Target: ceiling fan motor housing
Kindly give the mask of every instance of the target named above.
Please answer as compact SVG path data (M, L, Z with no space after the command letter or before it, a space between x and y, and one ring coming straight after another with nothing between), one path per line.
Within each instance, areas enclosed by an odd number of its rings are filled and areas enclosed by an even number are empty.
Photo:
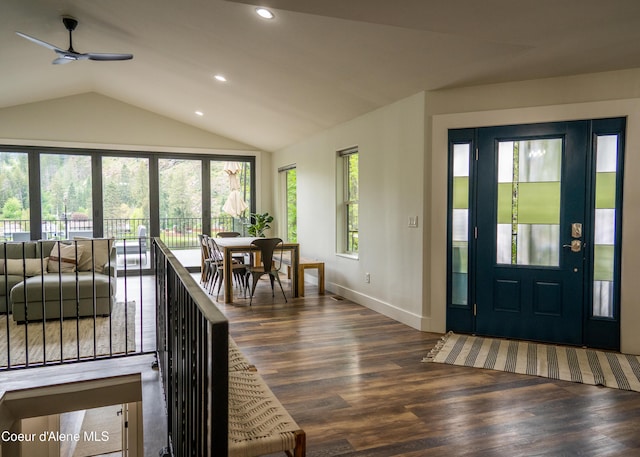
M76 19L70 16L63 16L62 19L64 25L67 30L71 32L75 30L77 26L78 22Z

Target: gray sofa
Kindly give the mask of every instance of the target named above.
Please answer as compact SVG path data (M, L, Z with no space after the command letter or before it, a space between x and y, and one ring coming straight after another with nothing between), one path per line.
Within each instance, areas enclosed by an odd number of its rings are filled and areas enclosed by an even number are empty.
M100 239L84 239L80 240L58 242L50 240L32 241L21 243L0 243L0 313L10 312L16 322L35 321L42 320L43 316L48 319L67 318L109 315L115 302L117 281L116 266L116 252L112 240Z

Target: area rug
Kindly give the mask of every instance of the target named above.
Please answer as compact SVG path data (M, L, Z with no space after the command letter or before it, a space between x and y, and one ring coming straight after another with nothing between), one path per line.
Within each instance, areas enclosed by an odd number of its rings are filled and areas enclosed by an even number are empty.
M11 366L21 366L27 364L40 364L44 362L43 354L46 354L46 362L58 362L62 360L77 360L136 351L135 328L136 305L135 301L130 301L125 308L125 302L117 302L114 306L110 317L97 317L94 324L93 318L65 319L61 325L60 320L46 321L43 332L43 322L29 323L26 329L24 324L17 324L9 314L7 327L7 315L0 316L0 369L8 367L7 332L9 336L10 360ZM126 336L125 333L125 310L126 309ZM28 355L26 348L25 341L28 341ZM61 351L61 338L63 343Z
M423 361L478 368L482 368L536 376L640 392L640 360L638 356L588 349L494 338L488 338L450 333L446 334Z

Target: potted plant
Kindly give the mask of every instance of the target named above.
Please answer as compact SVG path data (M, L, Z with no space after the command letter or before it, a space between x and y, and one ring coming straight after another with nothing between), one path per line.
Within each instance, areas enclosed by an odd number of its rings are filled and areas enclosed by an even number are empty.
M248 235L256 237L265 237L264 231L271 227L270 224L274 218L267 212L261 214L259 213L251 213L250 217L253 223L246 224Z

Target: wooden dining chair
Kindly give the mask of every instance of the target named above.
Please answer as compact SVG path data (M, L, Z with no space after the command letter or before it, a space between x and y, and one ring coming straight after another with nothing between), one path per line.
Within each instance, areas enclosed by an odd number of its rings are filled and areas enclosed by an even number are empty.
M210 284L209 293L212 295L217 283L217 293L216 298L218 298L224 277L224 259L221 251L214 238L208 236L208 242L211 255L211 262L213 273L213 279ZM232 260L231 270L238 285L244 290L245 284L245 277L244 273L245 269L245 265L235 260Z
M210 245L209 236L205 234L198 235L201 245L201 258L202 262L201 283L204 289L208 291L210 290L212 285L217 279L218 272L216 262L213 256Z

